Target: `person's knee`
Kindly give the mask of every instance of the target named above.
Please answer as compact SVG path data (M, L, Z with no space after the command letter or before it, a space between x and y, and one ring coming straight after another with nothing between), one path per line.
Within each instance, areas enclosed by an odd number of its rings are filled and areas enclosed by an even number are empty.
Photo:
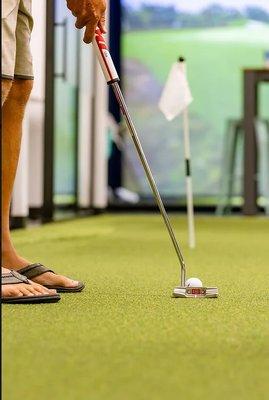
M12 86L13 81L10 79L2 79L1 84L1 101L2 107L7 98L9 93Z
M33 87L33 80L30 80L16 79L13 84L12 89L10 93L10 97L14 100L23 105L27 103Z

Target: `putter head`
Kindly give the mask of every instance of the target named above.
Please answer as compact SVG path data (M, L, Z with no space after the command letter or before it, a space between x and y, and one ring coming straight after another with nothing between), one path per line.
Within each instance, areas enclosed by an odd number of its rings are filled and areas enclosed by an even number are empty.
M179 286L175 288L173 292L173 297L178 298L214 298L218 297L218 288L216 287L183 287Z

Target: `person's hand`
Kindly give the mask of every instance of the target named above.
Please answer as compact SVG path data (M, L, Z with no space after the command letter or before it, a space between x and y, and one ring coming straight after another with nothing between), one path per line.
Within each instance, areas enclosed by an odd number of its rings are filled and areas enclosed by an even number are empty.
M71 10L72 14L76 17L76 22L75 26L79 29L86 27L84 37L83 39L85 43L91 43L93 39L96 28L99 27L102 33L106 33L105 24L105 20L106 0L67 0L67 7Z

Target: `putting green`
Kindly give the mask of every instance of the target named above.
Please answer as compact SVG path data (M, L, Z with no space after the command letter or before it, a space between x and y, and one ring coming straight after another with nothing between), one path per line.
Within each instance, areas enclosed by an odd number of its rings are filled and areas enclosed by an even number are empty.
M64 400L138 400L178 398L195 399L207 398L266 400L268 393L268 352L269 348L268 299L268 238L269 220L264 218L229 218L197 217L197 249L191 252L187 247L186 219L173 214L172 220L182 244L188 265L188 276L198 276L208 285L218 285L220 293L219 299L172 299L171 292L178 280L177 262L159 215L106 215L67 222L56 223L12 233L19 250L33 261L43 262L61 272L85 281L87 286L83 293L63 295L60 303L44 305L7 305L3 306L4 398L10 400L24 399L31 400L55 399Z

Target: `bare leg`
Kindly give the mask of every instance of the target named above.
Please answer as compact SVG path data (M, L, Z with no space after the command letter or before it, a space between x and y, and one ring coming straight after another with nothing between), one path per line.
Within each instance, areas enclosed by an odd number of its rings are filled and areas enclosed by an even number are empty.
M1 296L7 298L5 297L26 296L31 296L43 294L50 294L56 292L48 289L36 283L32 282L32 284L30 285L22 283L23 284L9 285L3 285L1 291ZM11 90L13 81L4 79L2 81L2 107L8 97L10 90ZM1 267L1 273L6 273L10 271L8 269ZM8 229L5 225L8 223L5 218L5 222L6 223L2 222L2 228ZM4 172L4 161L3 164L3 178L7 176ZM4 210L2 215L4 218L6 211L7 213L10 211ZM6 233L2 232L4 240ZM2 199L4 199L4 195Z
M2 79L2 86L1 90L2 90L1 97L1 101L2 107L7 98L9 93L12 86L12 82L14 81L7 79Z
M2 236L3 234L2 261L4 266L8 266L6 261L11 261L10 258L17 258L16 253L11 241L9 226L9 214L11 198L20 151L22 123L26 104L32 89L32 81L26 80L14 81L7 95L4 100L2 111L3 131L3 155L2 178L3 185L2 196Z
M11 198L20 150L22 130L22 124L25 108L31 92L33 80L22 80L18 79L13 82L11 87L7 93L3 106L3 158L2 179L3 183L2 198L2 233L3 237L2 256L2 265L7 268L12 269L19 269L27 265L31 264L31 262L19 256L14 247L11 240L9 222L9 214ZM49 272L33 279L36 283L71 287L75 286L79 283L63 276L56 275Z

